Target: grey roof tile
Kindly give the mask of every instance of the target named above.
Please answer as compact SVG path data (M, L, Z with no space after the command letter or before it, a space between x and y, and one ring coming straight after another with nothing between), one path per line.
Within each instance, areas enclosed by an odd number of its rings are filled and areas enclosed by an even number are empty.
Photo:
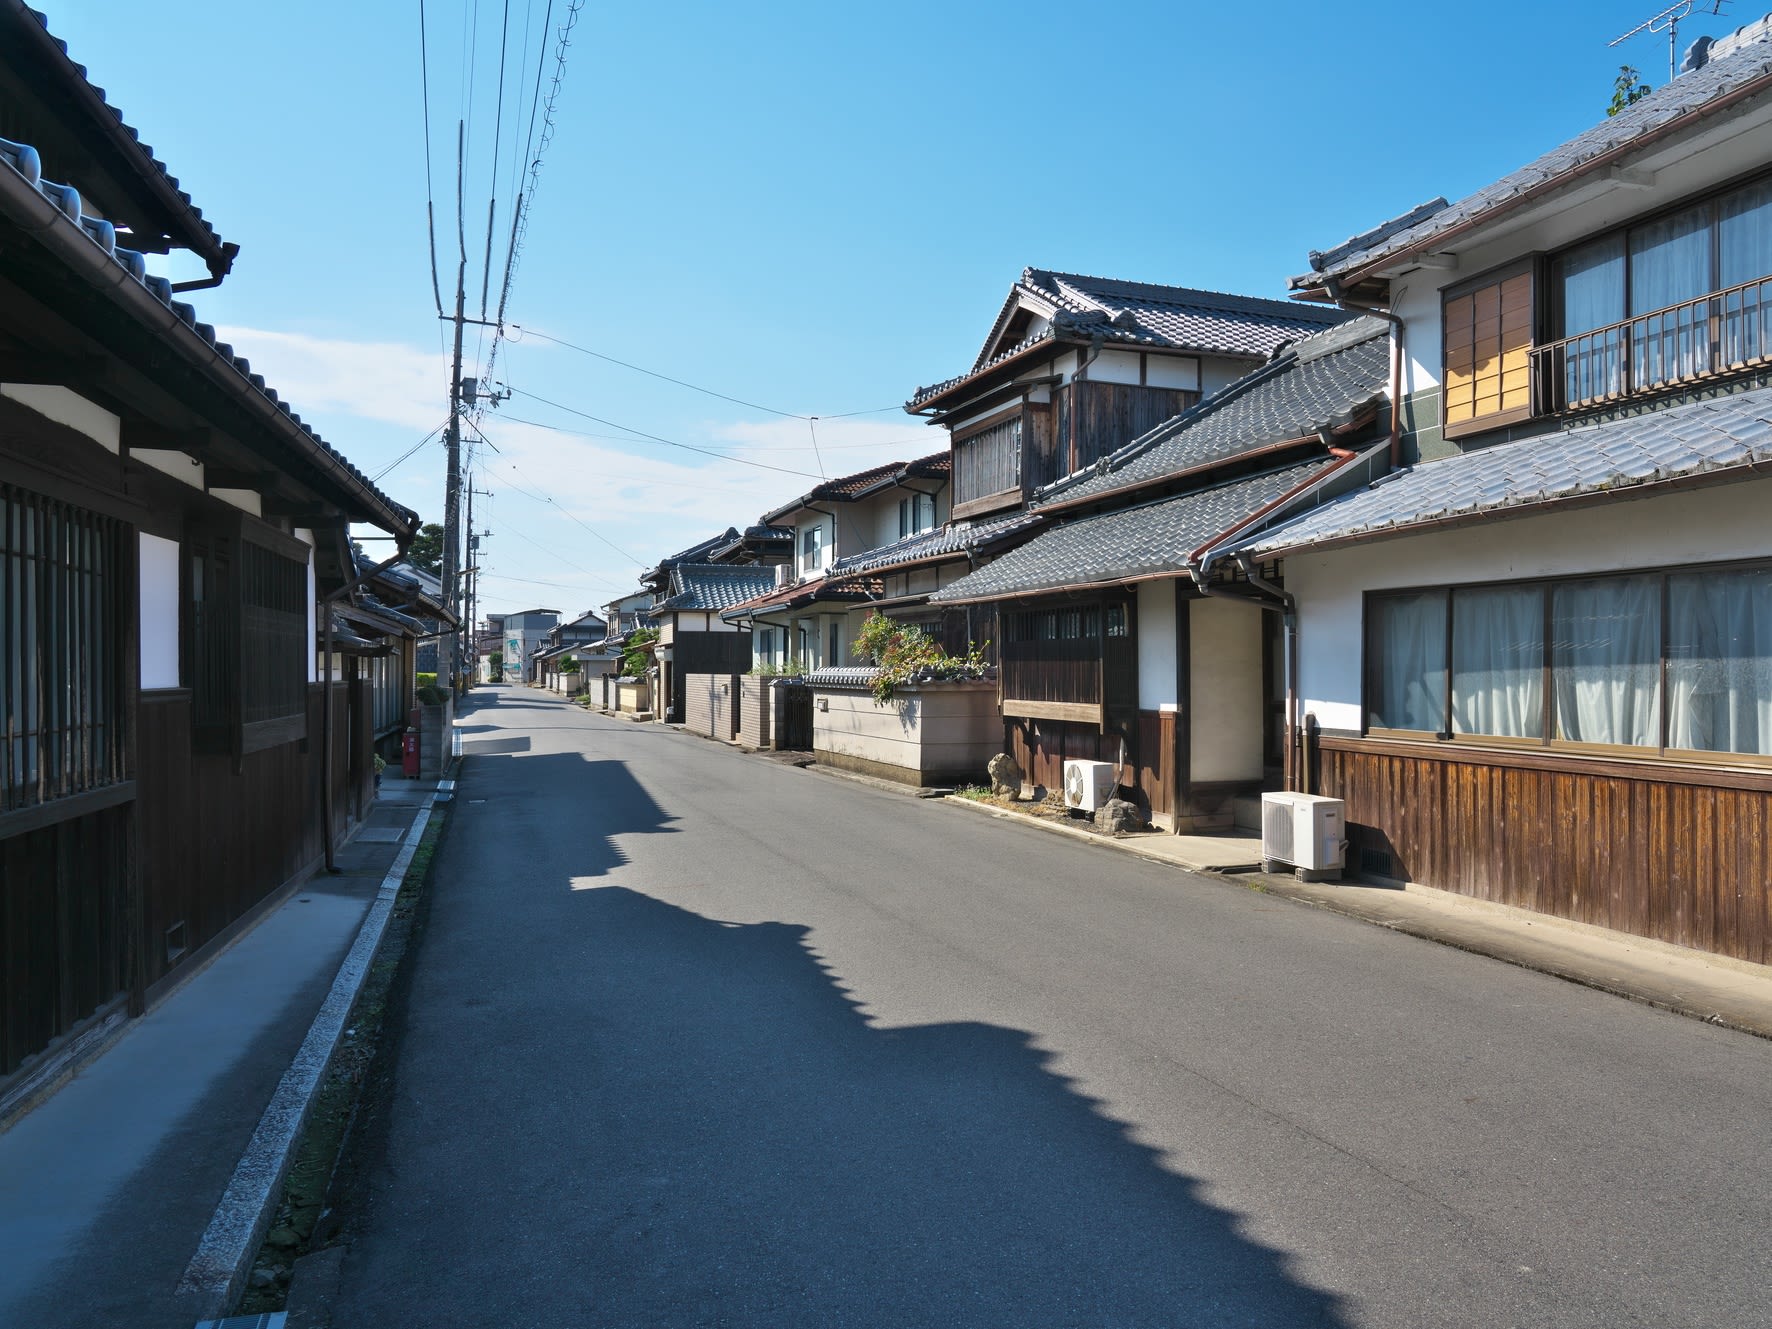
M1175 473L1231 459L1252 449L1314 435L1318 430L1347 423L1388 395L1389 355L1388 325L1381 319L1363 317L1285 348L1274 360L1123 447L1088 470L1061 479L1038 493L1036 505L1066 503L1163 479Z
M1450 205L1424 204L1415 211L1311 256L1312 272L1289 279L1294 290L1313 289L1399 254L1429 248L1436 238L1459 226L1506 210L1530 190L1558 180L1623 145L1648 140L1674 122L1751 83L1772 74L1772 43L1763 24L1751 25L1710 48L1717 53L1701 68L1678 76L1643 99L1506 176ZM1419 214L1413 224L1395 225Z
M931 596L931 602L997 598L1081 585L1107 583L1165 573L1183 573L1190 553L1251 517L1264 506L1340 463L1334 458L1323 457L1148 504L1089 517L1047 531Z
M918 390L909 404L912 408L1045 341L1087 342L1098 335L1107 343L1265 358L1286 341L1338 324L1349 317L1345 312L1275 299L1026 268L1010 294L1011 303L1022 293L1053 309L1052 331L1025 339L993 355L989 352L1002 321L1001 317L972 367L962 374Z
M681 610L726 610L757 596L775 586L774 568L751 565L725 565L688 563L675 566L671 571L670 594L657 605L654 612Z
M1017 512L1009 516L983 522L952 524L903 538L890 544L839 559L831 569L832 575L876 572L901 565L949 555L959 555L1005 538L1038 524L1043 519L1036 514Z
M1375 538L1446 517L1474 517L1487 512L1522 516L1538 505L1590 495L1625 492L1639 485L1699 476L1718 469L1772 461L1772 387L1665 408L1648 415L1598 423L1482 449L1399 472L1238 544L1237 551L1269 556L1331 542Z

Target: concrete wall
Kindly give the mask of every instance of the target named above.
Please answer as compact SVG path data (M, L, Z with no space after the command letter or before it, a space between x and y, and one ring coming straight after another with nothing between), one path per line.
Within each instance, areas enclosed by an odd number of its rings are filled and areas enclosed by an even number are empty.
M814 684L813 746L820 762L912 785L953 784L982 779L988 759L1003 748L1003 728L997 709L997 684L989 682L953 682L901 689L893 701L880 706L865 688Z
M736 719L740 704L740 675L689 674L684 676L685 726L689 731L728 742L735 736L737 728Z
M614 709L624 713L637 713L651 710L652 700L650 684L642 680L630 680L617 680L613 685L614 699Z
M140 616L139 621L139 684L142 689L164 689L180 687L180 544L142 532L139 537ZM311 641L306 656L310 682L316 666ZM313 615L309 613L310 635Z
M1561 512L1504 520L1287 558L1284 578L1299 601L1301 713L1314 713L1323 729L1357 734L1362 726L1363 592L1370 590L1495 581L1772 557L1772 479L1759 479Z
M1263 778L1262 636L1261 608L1211 597L1190 602L1190 777L1193 782L1259 781Z

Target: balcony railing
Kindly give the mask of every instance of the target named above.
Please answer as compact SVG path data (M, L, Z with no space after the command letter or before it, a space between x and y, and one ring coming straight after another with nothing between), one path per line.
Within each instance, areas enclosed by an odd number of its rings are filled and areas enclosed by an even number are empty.
M1553 414L1590 407L1706 380L1772 362L1772 276L1767 276L1538 347L1531 351L1537 414Z

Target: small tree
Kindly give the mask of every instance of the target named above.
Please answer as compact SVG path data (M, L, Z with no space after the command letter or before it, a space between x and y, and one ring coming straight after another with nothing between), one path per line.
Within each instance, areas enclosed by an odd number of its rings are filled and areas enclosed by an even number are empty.
M640 677L644 675L649 665L652 654L643 648L657 641L659 634L657 629L648 628L636 631L629 639L620 666L622 675L628 677Z
M571 674L580 672L580 662L573 656L566 656L561 659L559 666L559 672L563 674Z
M443 550L444 528L436 523L427 523L421 527L408 548L407 559L413 566L434 576L440 576Z
M1615 116L1631 105L1650 95L1653 90L1651 86L1642 82L1638 71L1633 67L1626 65L1621 67L1615 82L1614 92L1606 112L1609 118Z
M495 650L489 653L488 659L490 675L493 679L502 681L504 659L502 650Z
M891 700L898 686L913 681L935 681L985 678L987 666L981 647L970 646L965 656L952 656L921 626L897 622L876 610L866 619L851 649L879 667L869 687L877 703L883 704Z

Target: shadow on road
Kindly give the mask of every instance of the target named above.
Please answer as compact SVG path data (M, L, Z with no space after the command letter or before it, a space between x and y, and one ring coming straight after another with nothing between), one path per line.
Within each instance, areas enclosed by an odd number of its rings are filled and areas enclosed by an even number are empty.
M479 1210L480 1249L456 1253L462 1277L490 1279L513 1323L581 1308L596 1325L1138 1326L1342 1324L1336 1299L1291 1280L1283 1256L1238 1234L1235 1218L1202 1200L1195 1181L1177 1175L1052 1069L1027 1032L972 1022L892 1029L873 1026L807 946L807 928L782 922L731 925L622 887L578 888L540 969L571 965L571 1011L511 1083L549 1083L550 1093L498 1103L499 1130L477 1137L489 1176L545 1173L564 1200L512 1220L541 1228L582 1302L510 1270L494 1214Z

